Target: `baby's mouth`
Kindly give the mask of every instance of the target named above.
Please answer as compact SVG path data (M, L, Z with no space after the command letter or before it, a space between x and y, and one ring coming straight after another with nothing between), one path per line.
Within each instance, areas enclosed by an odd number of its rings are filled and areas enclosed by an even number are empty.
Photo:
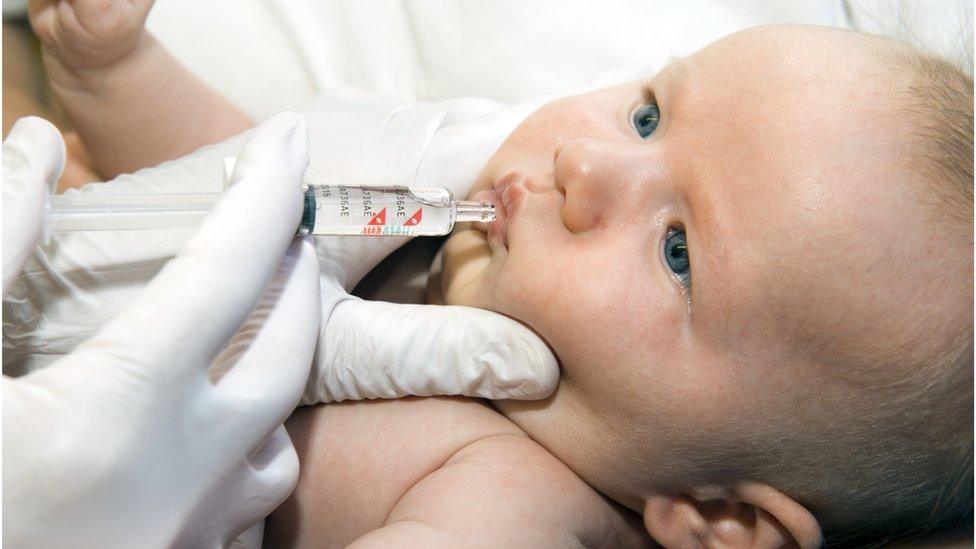
M468 199L476 201L491 201L495 206L496 217L493 223L476 223L475 227L487 234L489 244L494 252L509 251L512 222L527 194L533 192L530 188L532 182L519 172L510 172L494 182L491 189L476 192Z
M470 199L474 201L487 201L495 204L495 220L490 223L475 223L474 226L486 233L489 241L489 245L495 250L498 245L507 250L508 246L507 226L509 219L509 213L501 193L494 189L489 190L483 190L472 195Z
M526 187L527 181L523 175L517 172L510 172L493 183L493 201L496 205L496 221L488 228L489 239L495 234L507 251L509 247L509 234L511 222L518 208L518 204L522 199L527 191Z

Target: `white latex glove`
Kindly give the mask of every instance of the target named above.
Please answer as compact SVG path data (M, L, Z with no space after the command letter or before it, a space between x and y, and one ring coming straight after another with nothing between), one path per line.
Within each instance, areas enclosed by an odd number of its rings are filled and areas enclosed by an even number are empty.
M197 233L133 301L89 339L48 367L15 379L3 378L3 543L11 547L221 547L266 515L291 493L298 474L297 456L281 423L294 409L307 380L320 318L317 264L312 243L292 238L301 215L300 182L307 163L306 131L300 117L282 114L253 132L241 153L234 176L235 183ZM33 197L37 187L54 181L62 154L56 130L35 120L17 124L4 144L4 208L25 205L18 197ZM22 229L4 217L4 247L22 245L35 222L27 218Z
M333 237L315 239L322 273L322 333L304 403L407 395L458 394L496 398L543 398L551 392L558 379L557 363L545 343L523 325L500 315L472 308L366 303L345 294L377 263L406 240L385 238ZM307 115L311 159L305 181L319 183L368 183L427 184L449 187L462 199L490 154L536 104L502 108L496 103L475 99L411 104L354 91L342 91L324 99ZM55 234L55 243L26 268L4 306L4 372L28 372L67 350L92 332L131 299L189 233L175 230ZM234 156L242 141L240 136L163 165L83 188L82 193L185 192L214 192L220 189L224 156Z
M3 209L2 290L5 295L26 261L33 251L41 235L47 193L52 192L64 168L66 154L64 141L56 128L46 120L31 116L16 121L3 145Z
M459 395L489 398L533 399L548 396L558 382L558 365L547 345L530 330L514 320L485 310L456 306L406 305L362 300L347 293L383 259L406 242L408 238L315 237L322 278L322 334L318 340L317 358L303 402L309 403L406 396ZM536 107L534 103L499 109L498 103L477 99L464 99L435 103L392 104L359 112L355 118L328 117L328 123L311 125L310 140L330 144L329 155L313 160L306 177L307 182L353 182L365 184L398 184L447 187L458 199L464 199L484 164L518 122ZM350 95L346 110L361 96Z

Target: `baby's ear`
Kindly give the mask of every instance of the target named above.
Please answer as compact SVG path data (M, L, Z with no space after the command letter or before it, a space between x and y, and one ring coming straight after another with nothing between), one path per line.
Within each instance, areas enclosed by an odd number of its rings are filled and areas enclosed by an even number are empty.
M644 509L644 522L648 532L657 542L667 547L787 547L816 548L822 544L822 535L818 522L808 510L781 492L764 484L756 483L741 483L731 490L710 491L708 497L686 495L653 495L647 499Z

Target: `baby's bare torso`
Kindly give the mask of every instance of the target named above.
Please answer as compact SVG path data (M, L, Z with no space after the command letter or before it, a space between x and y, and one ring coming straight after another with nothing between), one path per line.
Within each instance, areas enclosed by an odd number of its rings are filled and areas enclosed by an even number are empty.
M639 547L650 544L637 516L608 501L502 415L483 402L459 398L428 398L339 404L301 409L286 424L301 459L301 472L295 494L269 518L265 546L286 547L378 546Z

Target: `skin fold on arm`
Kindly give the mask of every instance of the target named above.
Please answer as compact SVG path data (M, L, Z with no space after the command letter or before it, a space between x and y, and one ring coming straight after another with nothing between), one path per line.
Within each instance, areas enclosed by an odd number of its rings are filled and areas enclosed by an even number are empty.
M481 546L640 547L646 542L638 517L609 502L518 428L483 402L461 398L413 398L397 400L348 403L299 409L286 425L299 453L301 472L296 492L268 520L265 537L266 547L391 547L477 547Z

